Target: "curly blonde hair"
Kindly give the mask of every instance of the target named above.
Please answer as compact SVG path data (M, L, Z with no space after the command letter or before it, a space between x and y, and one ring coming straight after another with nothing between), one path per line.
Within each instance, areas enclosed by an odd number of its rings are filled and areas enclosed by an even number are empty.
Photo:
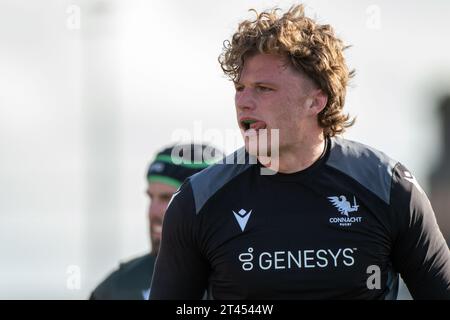
M246 58L257 53L285 55L294 67L308 76L328 97L327 105L318 115L319 126L322 127L326 136L333 136L343 133L345 129L353 125L354 121L348 114L343 114L342 110L345 102L346 88L349 81L354 75L354 71L349 71L342 52L347 48L340 39L335 36L333 28L329 25L322 25L317 23L312 19L305 16L303 5L297 5L292 7L279 18L277 14L278 8L259 13L253 9L256 15L256 21L246 20L240 23L237 31L232 37L231 41L225 40L223 51L219 58L219 62L224 73L233 81L238 80Z

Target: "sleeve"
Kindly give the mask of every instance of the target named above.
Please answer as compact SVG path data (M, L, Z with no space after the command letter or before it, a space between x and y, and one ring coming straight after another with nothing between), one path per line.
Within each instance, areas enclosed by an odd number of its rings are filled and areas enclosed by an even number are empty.
M195 205L189 180L187 180L174 195L164 216L160 250L157 257L151 287L150 296L150 300L195 299L201 299L207 287L209 270L208 264L201 252L198 242L198 217L196 214Z
M400 163L394 168L391 192L391 204L395 219L396 231L392 253L393 265L400 273L414 299L450 299L450 251L439 228L430 202L425 193L411 173Z

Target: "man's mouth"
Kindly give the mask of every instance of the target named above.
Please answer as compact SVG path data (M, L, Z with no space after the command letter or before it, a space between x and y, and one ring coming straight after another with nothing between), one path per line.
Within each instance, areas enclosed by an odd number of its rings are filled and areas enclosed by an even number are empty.
M251 119L246 119L241 121L241 127L245 130L243 131L247 131L250 129L257 131L261 129L266 129L267 125L264 121L257 120Z

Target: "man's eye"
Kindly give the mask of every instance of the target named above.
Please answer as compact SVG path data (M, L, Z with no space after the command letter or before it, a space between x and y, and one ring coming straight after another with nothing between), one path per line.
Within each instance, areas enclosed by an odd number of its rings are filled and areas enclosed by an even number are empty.
M239 92L243 91L244 87L242 86L235 86L236 93L237 92Z
M268 87L262 86L257 86L256 89L257 91L262 92L268 92L273 90L273 89Z

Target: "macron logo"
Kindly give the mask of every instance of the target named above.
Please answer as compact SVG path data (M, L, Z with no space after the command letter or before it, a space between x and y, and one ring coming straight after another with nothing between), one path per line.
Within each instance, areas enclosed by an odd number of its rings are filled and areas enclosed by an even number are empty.
M242 231L244 231L244 230L249 219L251 214L252 210L251 210L248 212L243 209L240 209L237 214L235 211L232 211Z

